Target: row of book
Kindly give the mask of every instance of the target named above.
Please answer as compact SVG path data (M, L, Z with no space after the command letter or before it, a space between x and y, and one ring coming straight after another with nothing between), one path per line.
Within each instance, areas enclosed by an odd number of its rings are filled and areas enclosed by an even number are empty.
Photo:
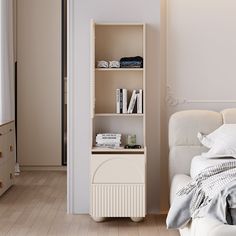
M132 94L128 105L127 98L128 100L127 92L128 94L127 89L120 88L122 89L116 89L116 113L137 113L142 114L143 112L143 91L142 89L136 90L136 89L132 91Z
M105 133L100 133L102 134L97 134L96 137L96 145L97 147L114 148L119 148L121 144L121 134Z

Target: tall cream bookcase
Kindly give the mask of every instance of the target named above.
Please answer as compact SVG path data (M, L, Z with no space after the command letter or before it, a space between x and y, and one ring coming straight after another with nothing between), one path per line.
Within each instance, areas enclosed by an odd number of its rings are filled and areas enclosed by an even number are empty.
M145 50L145 24L141 23L97 23L91 20L91 122L92 129L91 152L91 157L90 182L91 186L90 213L94 220L101 221L108 217L130 217L134 221L140 221L146 214L146 130L145 126L146 112L145 106L146 88L146 76L145 65L146 61ZM128 91L128 104L131 92L135 89L143 89L143 113L121 114L116 114L116 89L125 87ZM136 134L137 144L141 145L141 149L115 149L95 147L96 143L95 141L97 133L118 133L122 134L122 144L125 145L125 137L129 134ZM139 56L143 57L143 68L96 68L97 61L103 60L107 61L118 60L123 57L129 57L132 56Z

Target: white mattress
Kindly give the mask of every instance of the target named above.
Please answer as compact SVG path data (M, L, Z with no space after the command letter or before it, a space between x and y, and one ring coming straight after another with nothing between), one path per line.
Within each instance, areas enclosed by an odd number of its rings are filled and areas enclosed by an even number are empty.
M203 170L209 167L219 164L224 163L222 162L236 161L236 159L234 158L214 158L216 159L211 158L211 159L201 156L196 156L192 159L190 171L190 176L193 178L197 175Z

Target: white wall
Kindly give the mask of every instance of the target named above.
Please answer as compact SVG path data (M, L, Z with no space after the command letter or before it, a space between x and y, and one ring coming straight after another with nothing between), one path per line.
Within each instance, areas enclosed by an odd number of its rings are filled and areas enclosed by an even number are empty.
M74 175L69 177L69 189L73 189L73 194L69 196L72 201L69 207L70 212L79 213L87 213L89 209L89 159L90 133L90 99L90 91L89 82L90 78L89 71L90 53L89 49L90 43L90 19L92 18L96 21L121 22L147 22L147 125L148 164L148 208L150 212L159 212L159 206L160 190L159 179L160 167L159 163L160 157L160 97L160 85L159 54L160 37L159 33L160 25L160 0L141 0L137 1L133 0L128 1L124 0L117 1L105 0L96 1L88 0L71 0L73 12L71 16L73 32L72 38L70 38L70 47L72 47L73 53L71 57L70 71L73 71L73 77L69 84L71 94L69 100L70 105L72 122L68 124L73 132L69 134L71 142L70 143L72 159L69 163L69 168L72 167L74 171Z
M236 105L235 86L236 88L236 72L235 68L236 54L236 30L235 26L236 16L235 12L236 8L236 2L232 0L225 1L223 0L168 0L168 32L167 75L167 82L170 87L170 96L179 109L198 108L208 108L218 110L227 107Z
M163 192L161 196L161 205L162 209L168 209L168 167L168 146L167 142L168 128L167 130L169 116L177 111L191 109L207 109L219 111L226 108L236 107L236 98L235 94L236 80L236 72L235 68L236 54L236 30L235 26L236 18L236 2L232 0L169 0L167 1L163 0L161 13L161 47L167 49L165 53L161 53L162 91L166 90L166 99L167 103L162 101L162 108L161 120L162 124L161 137L161 185Z

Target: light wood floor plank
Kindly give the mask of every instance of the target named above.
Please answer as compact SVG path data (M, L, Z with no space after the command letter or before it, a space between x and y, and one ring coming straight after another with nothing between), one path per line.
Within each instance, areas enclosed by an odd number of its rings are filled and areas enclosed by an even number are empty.
M0 236L10 235L11 236L42 236L47 235L54 236L155 236L176 236L180 234L176 231L172 231L166 230L165 221L165 216L148 215L144 221L139 223L132 222L129 218L116 219L110 219L102 223L97 223L92 220L90 216L86 215L70 215L66 214L66 172L22 172L20 176L16 177L15 185L7 191L4 195L0 197Z

